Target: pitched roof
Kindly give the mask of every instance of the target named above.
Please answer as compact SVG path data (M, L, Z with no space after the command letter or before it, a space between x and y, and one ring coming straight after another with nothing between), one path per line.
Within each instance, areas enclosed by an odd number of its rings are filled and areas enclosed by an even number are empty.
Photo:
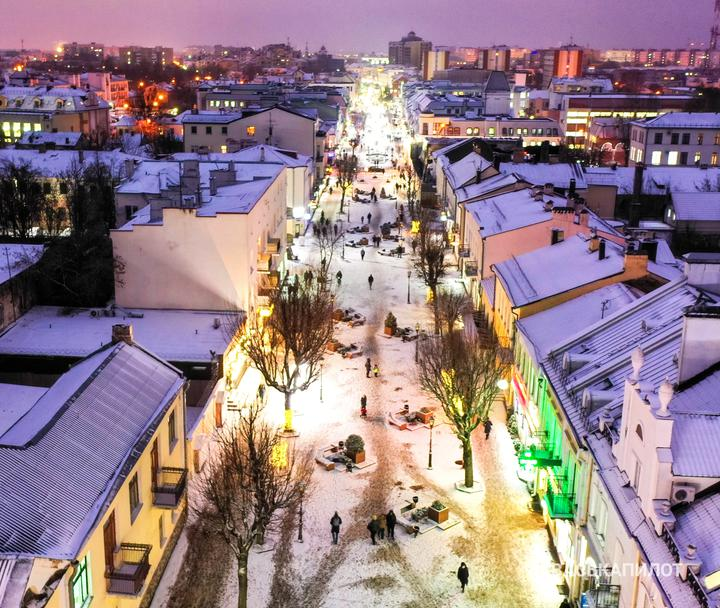
M635 121L631 124L649 128L693 128L720 129L720 113L700 112L669 112L654 118L642 121Z
M0 437L0 485L3 489L0 513L0 553L67 559L74 559L91 531L130 471L167 409L183 386L183 379L178 371L137 346L121 343L104 348L72 368L58 379L24 416Z
M720 192L677 192L672 194L672 202L676 217L676 220L685 221L720 221Z
M26 270L39 261L43 254L44 250L44 245L4 243L0 245L0 285L11 279Z
M507 162L500 165L500 171L503 173L514 173L532 184L539 185L543 185L547 183L551 183L558 188L569 188L571 179L575 180L577 190L587 188L584 172L578 163L558 163L554 164L546 163L517 163Z

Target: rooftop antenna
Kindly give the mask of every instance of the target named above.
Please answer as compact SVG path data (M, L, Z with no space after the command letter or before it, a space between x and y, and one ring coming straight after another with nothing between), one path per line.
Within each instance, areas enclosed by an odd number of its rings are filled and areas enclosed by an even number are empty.
M710 47L710 51L719 50L720 44L720 0L715 0L714 14L713 25L711 29Z
M610 301L609 299L606 299L601 302L601 319L604 319L605 312L608 307L609 307Z

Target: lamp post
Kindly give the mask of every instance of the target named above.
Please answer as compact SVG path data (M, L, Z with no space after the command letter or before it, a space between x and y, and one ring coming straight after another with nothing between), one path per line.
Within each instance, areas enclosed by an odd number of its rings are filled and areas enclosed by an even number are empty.
M432 470L433 466L432 465L432 450L433 430L435 423L435 419L433 415L429 421L430 431L429 442L428 465L428 470Z
M304 496L301 493L299 504L299 512L298 531L298 535L297 542L301 543L305 542L303 540L303 500Z
M411 270L408 270L407 273L408 282L407 289L407 304L410 304L410 284L411 274Z
M345 257L345 233L343 232L342 236L343 240L342 251L342 258L344 261Z
M319 377L320 383L320 401L323 402L323 371L324 363L321 359L320 366L320 373Z
M416 331L416 339L415 358L415 362L418 363L419 342L419 338L420 324L416 323L415 327Z

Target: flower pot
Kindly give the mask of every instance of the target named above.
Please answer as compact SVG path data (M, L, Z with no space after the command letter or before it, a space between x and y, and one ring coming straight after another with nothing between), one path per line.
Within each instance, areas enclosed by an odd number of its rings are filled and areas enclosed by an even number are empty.
M448 520L449 513L449 508L445 508L439 511L430 506L428 509L428 517L437 523L442 523Z
M353 453L347 453L348 457L356 464L359 464L365 461L365 453L364 451L365 450Z
M393 336L394 332L392 327L386 327L388 326L384 327L384 331L385 335L392 336Z
M428 424L433 417L433 412L431 411L425 411L419 410L421 411L416 412L417 418L424 424Z

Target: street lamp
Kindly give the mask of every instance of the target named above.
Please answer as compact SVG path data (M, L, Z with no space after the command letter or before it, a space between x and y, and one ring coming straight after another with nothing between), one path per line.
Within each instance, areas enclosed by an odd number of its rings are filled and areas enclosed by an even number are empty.
M418 354L419 338L420 324L416 323L415 327L416 331L416 340L415 359L416 364L418 361Z
M411 270L408 270L407 273L408 282L407 291L407 304L410 304L410 284L411 274Z
M344 261L345 257L345 233L343 232L342 236L343 240L342 251L342 258Z
M433 430L435 423L435 419L433 415L429 421L430 432L429 441L428 465L428 470L432 470L433 466L432 465L432 450Z
M324 363L321 359L320 366L320 373L319 377L320 383L320 402L323 402L323 371Z

